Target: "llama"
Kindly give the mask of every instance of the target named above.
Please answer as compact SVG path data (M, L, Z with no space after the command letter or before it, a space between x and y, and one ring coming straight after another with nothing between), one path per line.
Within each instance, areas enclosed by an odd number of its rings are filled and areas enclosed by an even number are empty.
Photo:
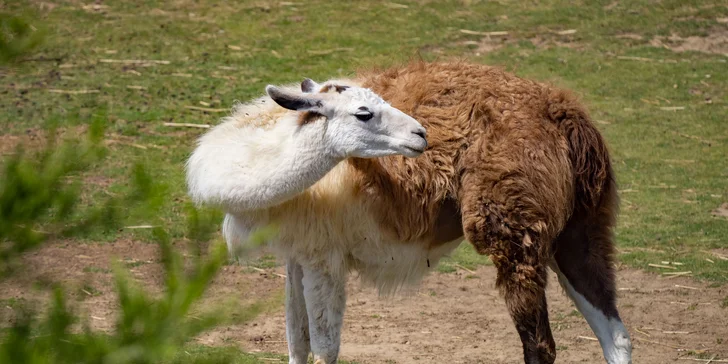
M607 364L631 364L631 340L616 308L612 233L618 205L615 181L605 142L577 100L567 92L486 66L461 62L429 63L419 61L385 70L361 72L356 78L329 81L319 84L307 78L299 85L267 86L265 96L235 108L233 114L202 137L187 164L188 192L197 203L215 204L226 211L222 232L231 251L256 229L272 222L279 232L271 246L286 263L286 333L291 363L305 363L311 351L317 364L337 363L346 297L345 284L349 271L356 271L364 282L374 285L384 295L415 285L465 238L481 254L489 254L498 271L497 282L522 342L524 363L554 363L556 351L549 323L545 293L548 266L557 273L559 282L598 338Z

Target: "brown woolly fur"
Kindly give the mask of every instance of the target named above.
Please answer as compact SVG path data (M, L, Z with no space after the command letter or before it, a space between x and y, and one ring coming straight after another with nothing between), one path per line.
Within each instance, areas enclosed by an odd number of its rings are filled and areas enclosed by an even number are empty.
M299 126L300 125L305 125L313 122L319 119L324 117L324 116L318 113L310 111L306 111L301 113L300 114L297 121Z
M310 111L300 113L298 120L298 125L305 125L313 122L319 119L325 117L318 113ZM322 87L319 91L319 93L327 93L333 91L340 93L344 91L349 87L347 86L331 84L327 84ZM307 85L302 84L302 91Z
M524 345L524 357L527 363L552 363L555 359L555 345L550 331L544 291L547 265L555 263L579 293L609 317L618 317L614 301L613 246L611 232L617 211L616 189L606 145L579 102L567 92L536 82L522 79L496 68L459 62L447 63L416 62L386 70L361 72L359 80L395 107L417 119L427 130L428 148L422 156L412 159L399 156L376 159L354 159L349 162L357 172L357 186L380 219L379 223L399 241L425 241L434 246L464 236L482 254L489 254L499 271L497 284L501 289Z

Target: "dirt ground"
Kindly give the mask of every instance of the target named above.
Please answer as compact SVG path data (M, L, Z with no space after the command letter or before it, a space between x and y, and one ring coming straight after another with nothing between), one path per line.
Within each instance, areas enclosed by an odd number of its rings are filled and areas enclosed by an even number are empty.
M520 341L494 284L495 272L494 267L482 267L473 272L433 273L415 293L380 299L372 289L361 287L354 277L349 281L349 298L342 341L341 358L362 363L521 363ZM728 287L710 287L685 276L669 279L620 266L618 278L620 312L633 338L635 363L665 363L684 358L728 359L728 308L721 308L721 303L728 294ZM111 257L122 260L134 277L154 291L160 290L162 278L156 245L120 240L114 244L94 245L71 243L52 244L24 257L18 273L11 280L0 283L0 318L5 326L13 317L13 301L43 299L44 293L29 288L34 281L48 282L61 281L68 287L73 300L90 319L93 327L105 330L112 329L116 310L110 266ZM603 363L601 350L587 324L561 290L552 274L548 293L551 324L557 344L559 363ZM286 353L284 315L282 305L245 324L221 327L196 339L207 345L238 345L248 351ZM232 297L242 302L280 297L283 289L282 267L261 272L237 265L225 266L207 294L205 302L222 302Z

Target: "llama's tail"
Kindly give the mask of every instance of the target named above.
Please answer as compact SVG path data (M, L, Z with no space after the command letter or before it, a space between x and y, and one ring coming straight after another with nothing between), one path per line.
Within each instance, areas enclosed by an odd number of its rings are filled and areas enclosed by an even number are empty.
M574 175L575 191L575 210L590 216L600 215L604 213L603 209L614 210L617 206L617 190L609 154L605 141L597 128L593 124L585 110L573 96L563 91L552 91L548 98L547 114L550 119L556 123L567 141Z

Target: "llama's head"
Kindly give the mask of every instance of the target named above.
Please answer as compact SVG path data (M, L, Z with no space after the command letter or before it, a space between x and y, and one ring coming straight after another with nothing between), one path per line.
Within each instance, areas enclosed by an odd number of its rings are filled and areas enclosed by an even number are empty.
M403 112L393 107L369 89L353 86L345 86L331 82L320 85L309 79L305 79L301 85L301 92L285 89L270 85L266 87L267 94L279 105L287 109L300 112L299 120L302 128L309 127L309 124L325 123L325 132L324 139L331 151L341 157L371 158L392 155L403 155L409 157L416 157L423 153L427 145L425 129L419 122Z

